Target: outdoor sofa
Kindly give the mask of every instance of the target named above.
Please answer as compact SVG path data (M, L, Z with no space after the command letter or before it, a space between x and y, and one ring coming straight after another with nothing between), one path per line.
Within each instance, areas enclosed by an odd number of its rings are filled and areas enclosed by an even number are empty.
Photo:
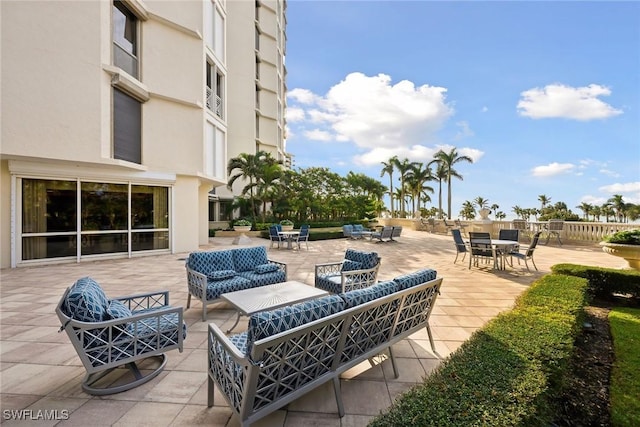
M216 384L243 427L253 423L325 383L332 380L339 416L345 415L340 389L340 375L347 370L384 352L388 352L396 378L398 373L391 346L421 329L426 327L434 354L435 349L428 321L442 282L434 270L424 269L392 280L378 283L370 287L327 296L286 307L254 314L249 319L247 332L226 336L218 326L212 323L208 326L208 407L213 406L214 388Z
M253 247L213 251L199 251L190 253L185 265L187 274L188 291L187 308L190 308L191 298L193 296L202 302L202 321L206 321L206 309L207 305L217 302L222 294L287 281L287 264L268 259L265 245Z

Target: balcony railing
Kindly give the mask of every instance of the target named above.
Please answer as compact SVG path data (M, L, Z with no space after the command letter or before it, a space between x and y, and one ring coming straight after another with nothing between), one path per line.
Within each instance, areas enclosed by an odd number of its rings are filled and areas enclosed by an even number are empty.
M213 112L217 116L221 119L223 119L223 108L222 99L219 95L214 95L212 89L206 86L206 104L207 108Z

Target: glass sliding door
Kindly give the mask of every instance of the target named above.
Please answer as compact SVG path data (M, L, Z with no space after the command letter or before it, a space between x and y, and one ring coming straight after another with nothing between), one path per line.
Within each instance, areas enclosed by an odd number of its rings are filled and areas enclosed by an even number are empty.
M81 223L82 245L81 255L88 255L109 253L128 252L128 184L114 184L81 182Z
M77 181L64 181L33 179L22 179L22 260L29 260L76 256L77 241L76 230L77 200Z
M168 187L156 187L150 186L132 185L131 190L131 195L132 251L152 250L169 248L169 214L168 191Z

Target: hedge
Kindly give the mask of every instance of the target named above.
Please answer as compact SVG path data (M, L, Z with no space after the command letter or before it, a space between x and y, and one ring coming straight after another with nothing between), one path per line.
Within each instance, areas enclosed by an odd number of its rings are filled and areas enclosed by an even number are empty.
M624 269L626 270L569 264L558 264L551 267L552 273L581 277L588 280L590 290L593 296L604 298L610 298L615 294L630 295L636 299L640 299L640 271Z
M507 426L512 425L549 426L556 412L554 397L560 392L583 317L582 307L587 303L588 283L584 278L553 274L545 276L534 283L517 301L514 309L495 318L472 336L420 385L414 387L395 401L388 411L375 418L369 425L374 427L403 426L413 425L418 426Z

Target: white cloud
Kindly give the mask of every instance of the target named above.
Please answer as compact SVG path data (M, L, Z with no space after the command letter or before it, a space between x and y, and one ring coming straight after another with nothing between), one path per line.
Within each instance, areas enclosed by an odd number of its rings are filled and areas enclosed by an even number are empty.
M634 192L640 192L640 180L639 182L617 183L605 186L600 187L599 190L610 194L616 194Z
M468 122L464 121L460 121L455 124L460 128L458 131L454 139L459 140L468 137L475 136L474 132L470 129Z
M318 129L314 129L314 130L304 132L305 137L306 137L311 140L320 141L330 141L333 139L331 134L329 132L322 130Z
M286 109L286 120L290 123L302 121L305 119L305 113L303 109L301 108L295 107L291 107Z
M621 176L618 172L606 169L600 169L599 172L603 174L611 177L616 178Z
M575 169L575 165L568 163L559 163L555 162L550 164L534 167L532 170L532 175L538 177L546 177L553 176L570 172Z
M310 91L306 89L297 88L287 92L287 97L296 101L302 104L311 104L317 101L317 96Z
M572 87L560 84L553 84L540 88L535 88L527 90L521 93L521 98L516 107L520 115L535 119L544 118L564 118L585 121L597 119L603 119L617 115L622 114L622 110L616 109L598 98L602 96L607 96L611 94L611 90L607 87L594 84L584 87Z
M604 204L607 200L607 198L593 196L591 195L585 195L578 201L581 203L586 203L590 204L594 206L600 206Z
M407 158L411 161L421 162L426 164L433 160L434 154L441 150L448 152L455 147L447 145L439 145L432 148L421 145L416 145L409 147L389 148L377 147L353 159L355 163L361 165L379 165L383 162L387 162L394 155L401 159ZM470 148L456 148L459 155L464 155L470 157L475 164L484 154L482 151Z
M417 87L412 82L405 80L392 85L390 76L383 74L369 76L355 72L346 76L344 80L334 86L322 97L314 94L305 89L293 89L289 94L290 98L308 107L307 116L315 123L323 123L334 133L353 142L361 148L381 147L392 148L402 147L406 148L434 139L435 134L453 113L453 109L445 101L446 88L424 85Z
M490 109L487 108L489 107L483 106L481 110L481 112L485 113L486 112Z

